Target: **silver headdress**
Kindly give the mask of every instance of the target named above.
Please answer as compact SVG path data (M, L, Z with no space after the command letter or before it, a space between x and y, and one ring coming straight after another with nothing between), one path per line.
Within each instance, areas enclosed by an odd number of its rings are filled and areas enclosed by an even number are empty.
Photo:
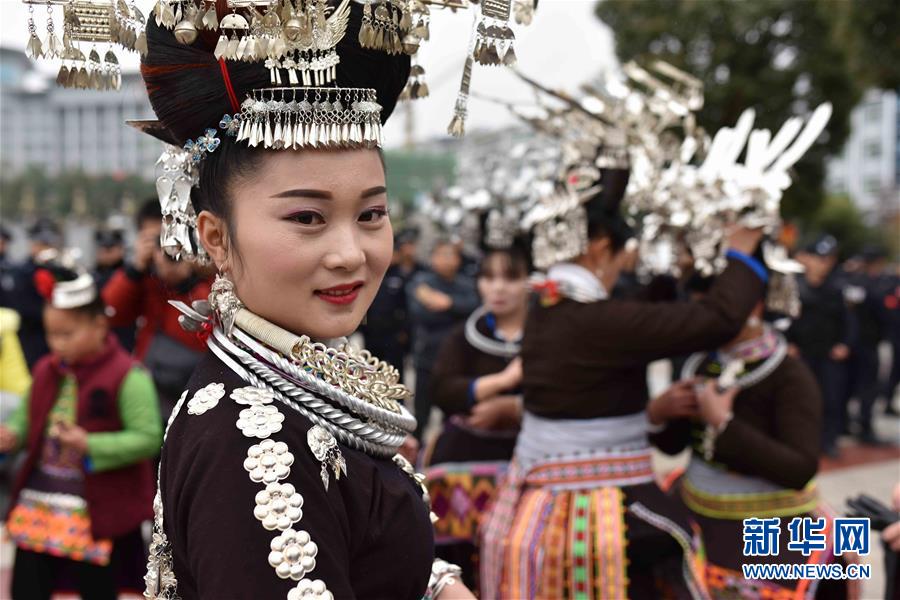
M184 154L168 147L159 162L164 167L157 186L164 215L163 247L171 256L203 261L207 259L197 239L195 210L190 205L188 184L197 185L196 165L219 147L221 132L253 147L272 149L329 148L369 148L382 146L382 107L374 89L340 87L335 84L341 59L339 43L358 42L361 48L379 50L391 55L404 53L414 55L429 36L430 7L478 8L483 42L506 56L514 56L510 40L499 42L498 38L507 36L511 0L492 0L480 3L463 0L353 0L362 6L358 31L351 31L351 0L227 0L228 14L222 14L214 0L157 0L152 17L158 26L171 29L178 43L194 44L202 29L220 34L213 53L221 63L227 86L227 61L261 62L268 71L270 86L247 90L244 99L231 98L235 113L223 115L218 130L208 128L203 135L184 144ZM428 92L422 65L413 63L404 95L409 98L424 97ZM516 12L522 19L531 18L526 6Z
M560 148L555 177L538 176L524 167L517 175L505 175L491 185L498 189L508 188L518 180L526 180L533 194L517 197L522 228L534 234L534 264L540 269L583 252L587 242L587 219L581 202L597 190L584 188L597 183L600 169L630 169L631 174L624 201L627 216L640 225L641 269L645 274L675 272L678 253L689 250L700 273L713 274L725 267L725 231L734 224L764 228L772 238L781 226L780 198L791 182L789 170L820 136L830 116L831 106L825 103L814 110L806 123L799 117L790 118L774 136L768 130L753 130L754 111L746 110L733 128L723 128L710 138L697 124L696 113L703 105L702 82L666 63L656 62L649 71L631 63L622 66L625 79L609 78L598 86L583 86L580 98L548 89L520 74L544 98L553 98L554 105L541 100L539 117L529 116L518 107L507 105L513 113ZM798 307L794 275L803 269L779 246L767 242L763 258L773 274L769 297L769 306L792 315ZM495 173L505 173L498 165L489 166Z
M118 90L121 84L121 72L119 60L112 47L117 46L129 51L146 52L146 38L144 32L145 18L132 0L127 3L123 0L23 0L29 7L27 55L33 59L58 59L62 61L56 80L59 86L69 88L104 90ZM34 19L35 5L47 6L46 37L44 41L40 39ZM63 14L63 30L61 40L54 26L54 6L61 6ZM96 44L109 44L108 48L102 58ZM80 46L80 42L90 43L90 48L87 52Z

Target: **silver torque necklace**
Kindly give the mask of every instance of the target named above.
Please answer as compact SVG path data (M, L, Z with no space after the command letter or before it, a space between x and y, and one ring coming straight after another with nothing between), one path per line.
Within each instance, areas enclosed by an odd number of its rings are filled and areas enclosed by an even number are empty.
M484 353L509 359L516 357L520 351L520 343L503 341L490 338L482 334L477 328L477 322L488 313L487 309L483 307L478 307L469 317L466 322L464 330L465 338L470 345Z
M772 374L783 361L787 355L788 344L783 336L779 335L775 349L758 367L736 379L734 385L743 390L759 383ZM683 379L689 379L695 376L698 369L708 353L704 352L699 352L691 355L686 361L682 371Z
M378 457L389 457L396 453L406 436L403 429L373 418L362 421L295 384L265 361L259 359L227 336L217 327L207 342L210 349L237 375L250 384L270 390L280 402L298 412L314 423L323 427L348 446Z

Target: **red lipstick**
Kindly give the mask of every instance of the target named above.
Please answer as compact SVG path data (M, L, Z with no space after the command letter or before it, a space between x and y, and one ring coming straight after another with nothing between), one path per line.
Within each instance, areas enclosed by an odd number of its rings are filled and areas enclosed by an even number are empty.
M337 305L347 305L356 300L363 285L363 281L359 281L351 283L339 285L314 291L315 295L325 301Z

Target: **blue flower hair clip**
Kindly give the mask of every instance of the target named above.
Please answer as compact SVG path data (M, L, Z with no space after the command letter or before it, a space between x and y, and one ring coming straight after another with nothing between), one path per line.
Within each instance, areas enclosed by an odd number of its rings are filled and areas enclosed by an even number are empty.
M225 114L219 122L219 128L223 130L229 137L236 137L241 123L241 117L237 114L233 116L229 114Z
M221 141L217 136L217 131L212 128L208 128L203 135L194 140L187 140L183 148L191 154L191 159L192 163L197 164L208 154L216 150L221 145ZM223 130L225 134L232 137L236 137L240 126L240 116L225 114L219 122L219 128Z
M199 137L195 140L187 140L183 148L191 154L191 159L194 164L198 163L209 153L214 151L219 147L221 140L216 137L217 133L215 129L210 128L205 130L205 134Z

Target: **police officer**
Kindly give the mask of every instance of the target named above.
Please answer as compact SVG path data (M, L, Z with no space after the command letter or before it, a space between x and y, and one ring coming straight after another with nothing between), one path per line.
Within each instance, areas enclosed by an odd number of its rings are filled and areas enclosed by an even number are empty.
M367 314L366 323L360 328L366 339L366 347L376 356L399 369L402 379L405 358L411 347L411 327L408 315L405 287L415 274L422 270L422 266L416 261L417 231L410 229L400 231L395 237L394 252L391 266L388 268L381 286Z
M40 257L48 251L59 249L62 243L62 234L57 224L49 218L41 217L27 231L30 244L30 256L24 263L14 268L11 285L8 295L10 306L19 313L21 320L19 338L29 369L45 354L49 351L45 337L43 322L43 311L44 299L38 291L35 282L35 275L40 262Z
M807 270L799 283L802 311L800 317L794 321L787 333L793 352L804 360L813 372L821 389L824 405L823 453L831 457L838 457L837 442L844 425L845 415L845 390L853 327L835 269L838 252L837 241L831 236L822 236L796 256Z
M889 283L884 273L886 258L884 251L874 246L865 247L860 257L860 268L857 274L851 278L850 283L845 289L845 297L853 315L857 330L849 364L853 383L853 395L859 400L858 430L856 434L862 443L876 445L880 443L873 430L872 419L873 408L883 388L879 380L879 360L878 347L887 330L886 312L883 300L888 291Z
M98 289L102 289L117 270L125 265L125 252L124 233L118 229L99 229L95 232L96 256L94 274Z

